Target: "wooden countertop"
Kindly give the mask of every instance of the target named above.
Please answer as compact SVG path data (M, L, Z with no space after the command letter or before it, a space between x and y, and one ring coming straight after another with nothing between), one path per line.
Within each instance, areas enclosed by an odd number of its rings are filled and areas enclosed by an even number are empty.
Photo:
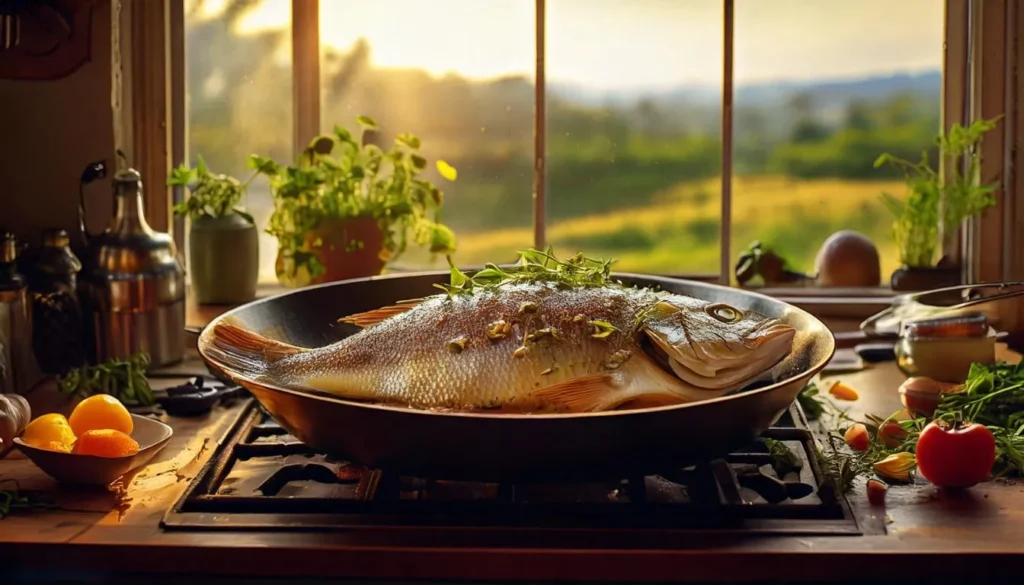
M885 508L869 506L861 489L849 497L866 536L727 537L720 535L680 536L670 550L594 550L592 545L559 550L498 533L447 531L359 531L330 533L162 532L158 522L213 453L218 441L240 411L239 406L218 409L199 419L169 418L176 434L153 462L128 480L127 496L122 500L106 489L83 491L60 487L15 451L0 463L0 480L17 479L22 489L53 491L61 509L13 514L0 522L0 583L4 568L26 570L61 567L74 570L251 576L288 578L322 576L358 578L415 579L644 581L659 580L741 581L766 578L830 581L884 580L1018 577L1024 573L1024 483L988 482L960 494L946 493L927 484L890 488ZM869 411L885 416L900 408L896 390L903 377L891 362L840 377L863 394L850 410L853 417ZM1003 360L1016 361L1021 357L1000 349Z

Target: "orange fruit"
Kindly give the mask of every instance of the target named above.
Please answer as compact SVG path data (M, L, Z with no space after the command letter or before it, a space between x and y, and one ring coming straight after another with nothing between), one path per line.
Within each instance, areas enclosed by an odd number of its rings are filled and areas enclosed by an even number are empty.
M118 400L112 396L104 394L97 394L82 401L76 406L68 420L72 430L79 436L90 430L111 429L120 431L129 435L133 430L133 420L127 408Z
M56 450L70 450L71 446L75 441L76 437L68 421L63 415L56 413L51 413L39 416L30 422L25 428L21 436L21 440L30 445L38 448ZM50 444L63 445L67 448L53 449Z
M59 441L51 441L46 444L41 447L41 448L52 451L64 452L65 453L70 453L72 448L72 444L67 442Z
M132 437L120 431L111 429L98 429L87 431L77 438L71 453L104 457L119 457L133 455L139 451L139 445Z

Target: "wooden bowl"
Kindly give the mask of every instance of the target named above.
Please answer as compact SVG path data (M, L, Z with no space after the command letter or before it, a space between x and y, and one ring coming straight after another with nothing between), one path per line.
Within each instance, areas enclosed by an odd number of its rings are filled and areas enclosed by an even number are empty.
M138 415L132 414L134 426L131 436L139 443L139 450L136 454L122 457L105 457L67 453L37 448L22 441L20 437L14 439L14 443L21 452L46 473L58 481L64 483L90 485L107 485L126 473L146 464L167 444L173 433L172 428L162 422Z

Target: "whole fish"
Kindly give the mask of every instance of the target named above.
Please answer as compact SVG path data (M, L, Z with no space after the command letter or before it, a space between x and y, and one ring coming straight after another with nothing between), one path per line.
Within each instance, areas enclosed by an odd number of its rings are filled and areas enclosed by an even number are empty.
M206 353L241 377L295 389L312 390L354 400L401 405L417 408L469 411L486 409L510 412L587 412L677 404L717 397L740 388L760 377L791 351L795 328L778 320L721 303L711 303L686 296L618 285L566 289L552 283L527 282L452 296L442 294L341 318L364 329L326 347L307 349L272 340L229 323L216 324Z

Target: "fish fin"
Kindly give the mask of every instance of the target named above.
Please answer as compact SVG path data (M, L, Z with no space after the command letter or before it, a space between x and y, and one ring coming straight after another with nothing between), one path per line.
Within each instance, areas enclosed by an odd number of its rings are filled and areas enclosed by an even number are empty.
M234 369L250 373L262 371L268 364L283 358L306 350L306 349L279 341L271 339L229 323L216 323L212 333L212 344L207 348L211 356Z
M557 383L534 391L534 397L540 401L565 407L574 412L590 412L601 409L608 404L615 402L609 400L609 393L620 390L617 377L611 371L597 374L587 375Z
M369 311L354 314L338 319L338 322L351 324L362 328L366 328L381 322L391 317L409 311L427 299L421 298L400 301L396 304L382 307Z

